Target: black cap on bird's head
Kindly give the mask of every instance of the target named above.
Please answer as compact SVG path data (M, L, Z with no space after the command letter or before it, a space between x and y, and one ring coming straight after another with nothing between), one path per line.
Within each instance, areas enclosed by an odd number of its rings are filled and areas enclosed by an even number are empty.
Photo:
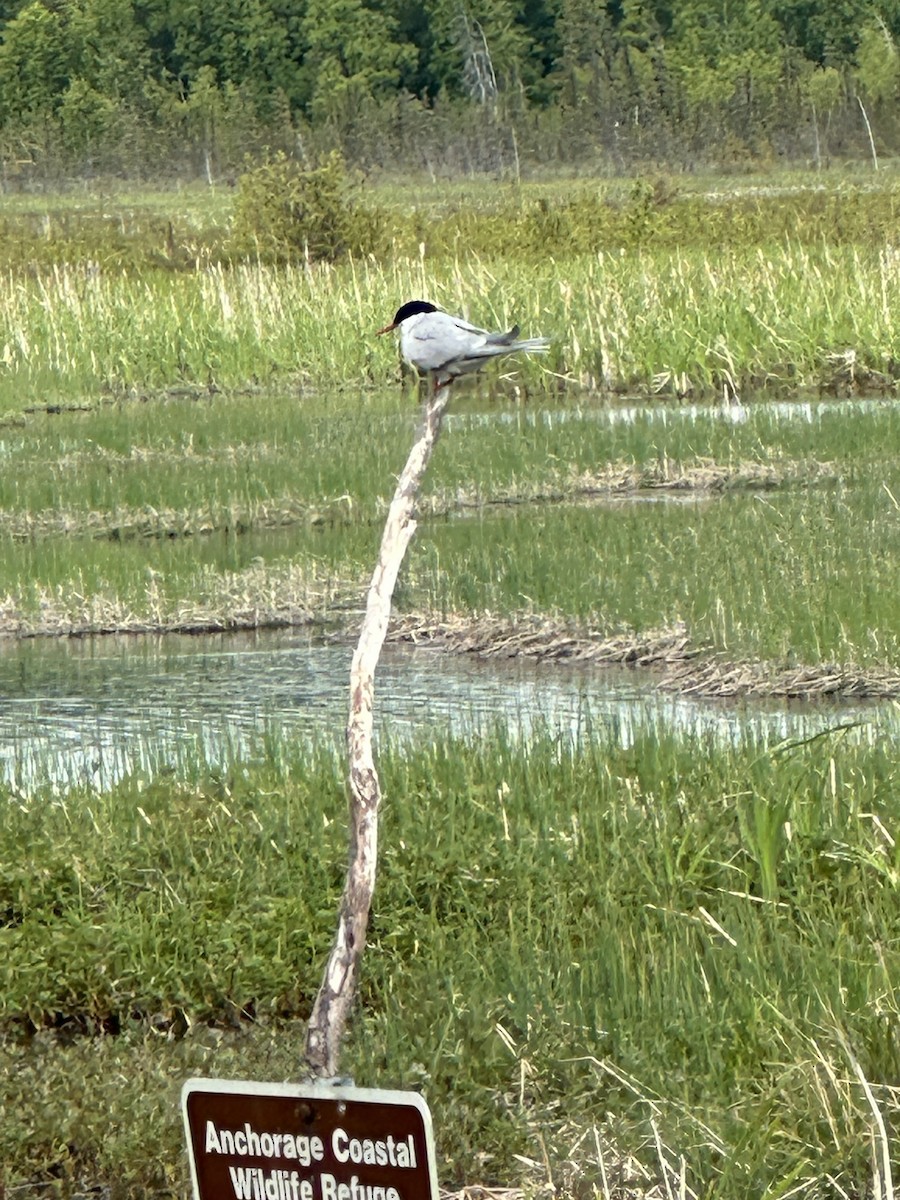
M399 326L403 320L415 315L436 312L438 308L429 302L420 300L405 302L396 312L392 322L383 328L377 331L377 336L391 331Z

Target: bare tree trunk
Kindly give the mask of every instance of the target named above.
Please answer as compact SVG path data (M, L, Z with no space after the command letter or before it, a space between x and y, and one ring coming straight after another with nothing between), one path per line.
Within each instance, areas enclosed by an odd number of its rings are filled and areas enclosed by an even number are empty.
M370 583L364 620L351 668L349 716L347 734L349 769L349 864L339 909L336 935L310 1019L306 1047L306 1061L313 1074L333 1078L338 1072L341 1040L355 994L361 956L365 946L370 907L376 877L378 812L381 795L372 747L374 675L389 624L393 591L404 555L416 529L414 511L420 485L438 437L449 396L449 387L428 395L423 423L398 482L386 521L377 564Z
M868 136L871 154L872 155L874 170L878 171L879 167L878 158L872 129L867 112L861 98L857 96L859 106L862 112Z

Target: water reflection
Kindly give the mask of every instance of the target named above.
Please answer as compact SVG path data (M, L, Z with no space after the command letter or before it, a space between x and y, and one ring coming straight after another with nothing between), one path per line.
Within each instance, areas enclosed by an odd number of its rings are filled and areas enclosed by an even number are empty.
M668 427L708 420L721 421L727 424L744 424L752 415L772 422L814 424L824 417L834 415L859 415L897 408L893 398L855 397L843 399L810 399L768 400L744 405L738 398L712 403L648 403L646 398L616 401L601 405L575 405L570 408L521 408L471 412L449 412L444 425L466 428L500 424L549 427L574 421L592 420L610 425L633 425L640 421Z
M63 788L82 784L103 790L130 772L151 775L196 767L197 761L220 766L254 750L263 734L274 730L292 737L333 737L336 748L342 744L351 646L316 643L298 632L266 632L247 635L128 637L10 643L0 646L0 779L25 792L47 782ZM430 736L444 729L472 737L501 721L522 738L539 722L565 734L598 732L628 746L642 730L653 729L765 744L857 721L851 736L872 741L898 733L897 706L844 707L716 704L657 693L652 679L635 673L509 661L484 663L427 650L388 647L379 666L376 707L378 732L396 739Z

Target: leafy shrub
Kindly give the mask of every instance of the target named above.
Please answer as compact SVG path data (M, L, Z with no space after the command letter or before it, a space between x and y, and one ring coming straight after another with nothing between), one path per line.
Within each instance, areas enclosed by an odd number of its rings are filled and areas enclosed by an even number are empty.
M260 165L245 172L239 179L233 227L233 248L238 255L251 255L268 262L288 262L306 258L334 261L348 254L364 254L376 251L383 236L383 218L378 212L360 205L356 188L340 155L335 151L316 167L306 169L280 151Z

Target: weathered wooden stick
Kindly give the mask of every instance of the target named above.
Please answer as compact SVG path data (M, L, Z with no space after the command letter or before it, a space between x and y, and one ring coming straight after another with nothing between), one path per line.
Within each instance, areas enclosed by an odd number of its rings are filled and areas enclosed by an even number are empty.
M376 877L378 814L381 795L372 746L373 722L374 676L389 624L394 586L407 548L417 528L414 513L420 485L440 432L450 390L447 386L428 395L423 423L398 481L383 533L378 561L370 583L364 620L351 668L349 716L347 734L349 769L349 864L339 909L337 931L308 1026L306 1060L312 1074L334 1078L338 1072L341 1040L355 994L361 956L365 946L370 907Z

